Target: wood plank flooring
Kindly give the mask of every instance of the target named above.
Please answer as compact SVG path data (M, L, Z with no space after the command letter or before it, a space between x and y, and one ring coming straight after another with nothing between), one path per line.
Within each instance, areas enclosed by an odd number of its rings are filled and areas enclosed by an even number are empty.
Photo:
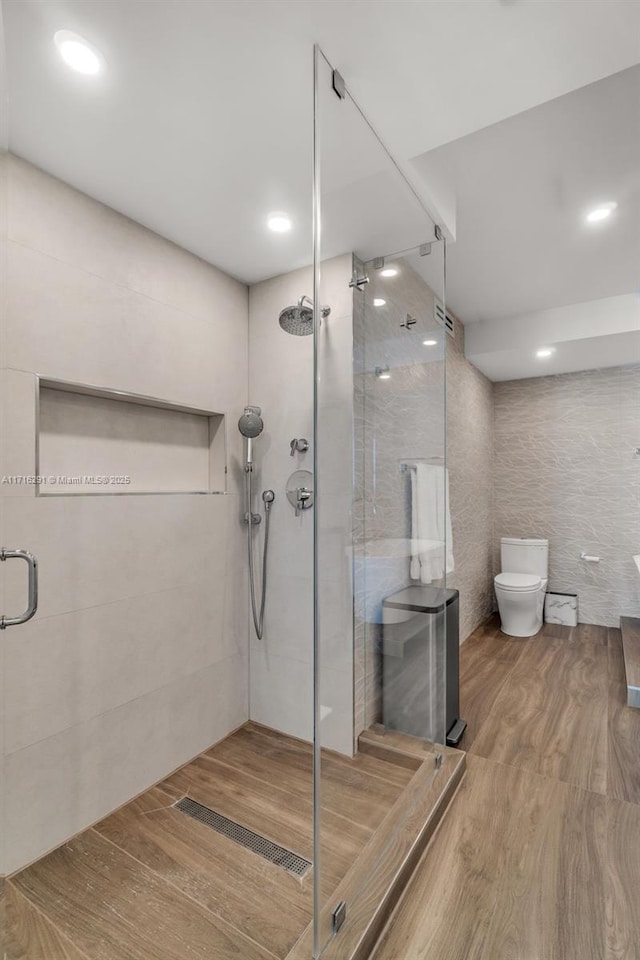
M435 838L424 857L375 954L375 960L640 960L640 712L626 707L620 631L583 625L574 629L547 625L535 639L513 641L498 632L495 618L471 636L461 649L461 713L471 726L460 747L469 749L467 775Z
M640 709L640 618L630 617L621 617L621 627L624 665L626 678L628 704Z
M285 957L312 919L312 873L299 879L173 808L174 801L186 795L311 860L312 856L312 755L310 745L249 724L163 782L7 882L8 960L275 960ZM414 770L367 754L356 757L353 761L329 753L323 754L323 823L325 830L323 865L323 894L330 896L413 777Z

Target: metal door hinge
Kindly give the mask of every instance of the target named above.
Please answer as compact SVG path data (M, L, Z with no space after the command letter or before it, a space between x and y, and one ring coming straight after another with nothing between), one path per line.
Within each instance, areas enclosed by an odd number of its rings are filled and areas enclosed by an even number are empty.
M347 906L345 901L340 901L333 911L332 914L332 931L334 936L338 933L346 918Z
M342 100L344 100L346 96L346 88L344 79L338 71L334 69L332 75L332 87L337 96Z

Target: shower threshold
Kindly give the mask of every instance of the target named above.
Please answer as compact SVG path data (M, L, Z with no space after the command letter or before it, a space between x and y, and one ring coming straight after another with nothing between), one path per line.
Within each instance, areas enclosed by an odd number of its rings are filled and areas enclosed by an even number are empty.
M9 944L8 956L28 956L34 942L47 946L46 956L82 956L84 960L102 960L107 944L110 960L162 956L164 960L183 960L187 952L195 960L230 960L241 955L244 960L310 960L313 954L313 870L297 875L250 847L261 840L307 863L313 860L312 745L250 722L169 777L6 882ZM370 952L464 771L464 753L448 749L435 775L435 750L425 743L375 728L361 735L358 755L352 759L323 750L321 893L323 929L331 930L331 914L342 899L348 904L344 921L322 955L328 960L363 960ZM216 819L215 828L207 821L207 808Z

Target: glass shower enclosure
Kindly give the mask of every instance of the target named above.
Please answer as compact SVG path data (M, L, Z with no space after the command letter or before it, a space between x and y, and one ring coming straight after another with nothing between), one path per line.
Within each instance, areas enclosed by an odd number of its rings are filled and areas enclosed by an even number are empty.
M228 960L363 960L368 957L461 771L459 754L447 750L446 635L451 619L445 425L447 331L444 234L322 50L291 51L262 12L265 40L249 79L221 99L219 65L230 50L244 57L247 23L239 4L191 4L187 23L182 2L114 4L107 0L72 3L72 25L46 0L3 3L9 117L0 158L0 653L0 901L0 957L6 960L148 960ZM86 37L100 54L96 75L70 74L53 37L70 26ZM251 538L258 615L267 512L269 531L264 629L254 629L246 551ZM294 224L287 237L266 231L267 214L286 210ZM288 310L309 328L295 330L282 314ZM190 69L167 73L172 56Z
M445 239L414 188L387 150L323 50L315 49L314 301L323 305L335 297L335 275L341 256L349 256L348 299L315 329L315 761L315 918L314 957L365 957L398 895L397 877L406 865L404 844L437 794L446 754L446 633L453 592L446 589L448 555L445 396L446 378ZM331 889L332 846L329 819L332 785L331 750L353 751L356 759L382 755L404 762L408 749L419 762L412 779L388 812L376 815L374 798L360 820L371 828L370 837L337 889Z

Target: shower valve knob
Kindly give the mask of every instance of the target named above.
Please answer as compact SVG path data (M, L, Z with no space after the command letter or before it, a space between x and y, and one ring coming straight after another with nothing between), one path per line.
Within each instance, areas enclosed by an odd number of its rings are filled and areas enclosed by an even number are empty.
M308 440L304 438L293 438L290 443L290 456L293 457L295 452L299 452L303 453L308 451L310 445Z

